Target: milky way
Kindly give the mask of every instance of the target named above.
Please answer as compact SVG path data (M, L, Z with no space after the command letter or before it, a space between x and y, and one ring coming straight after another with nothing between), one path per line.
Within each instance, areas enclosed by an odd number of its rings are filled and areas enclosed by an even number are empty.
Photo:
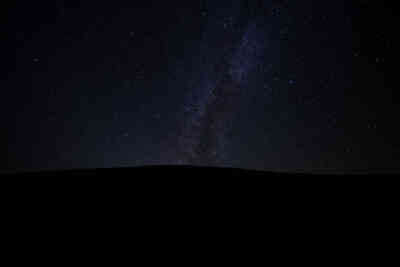
M220 60L213 66L216 73L215 79L202 81L203 86L199 95L194 99L190 99L189 102L184 104L191 109L185 111L190 113L183 125L180 137L180 143L181 157L179 161L187 164L212 165L220 165L230 157L229 141L228 134L232 127L235 116L243 107L244 99L248 96L247 87L249 76L260 63L262 54L265 47L265 34L263 34L261 25L257 21L253 21L246 26L244 31L239 39L235 42L233 35L228 33L222 37L224 44Z
M286 1L208 0L180 2L170 1L129 1L125 3L81 1L60 1L37 4L33 1L7 7L3 31L5 78L1 80L2 98L2 161L0 170L24 170L127 167L151 165L195 165L283 171L327 172L400 169L400 132L395 114L400 114L396 63L396 31L392 30L398 19L395 10L387 1Z

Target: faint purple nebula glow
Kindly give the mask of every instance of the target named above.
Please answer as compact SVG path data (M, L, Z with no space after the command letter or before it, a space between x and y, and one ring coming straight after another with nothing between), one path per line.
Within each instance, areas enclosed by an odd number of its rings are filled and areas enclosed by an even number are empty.
M240 112L242 99L246 94L244 93L249 78L249 74L255 69L265 46L265 43L258 27L257 23L253 22L247 29L239 42L233 45L233 52L230 58L221 60L216 67L218 71L215 80L205 79L199 87L191 91L191 97L189 97L184 109L187 114L187 120L183 122L182 129L182 133L179 138L180 156L179 162L182 163L198 165L223 165L224 161L229 160L230 155L229 142L227 134L231 128L236 113ZM191 107L189 110L187 106Z

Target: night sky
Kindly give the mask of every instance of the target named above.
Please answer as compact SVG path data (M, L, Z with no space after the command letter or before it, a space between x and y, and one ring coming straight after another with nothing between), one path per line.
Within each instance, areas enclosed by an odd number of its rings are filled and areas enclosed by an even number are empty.
M396 28L394 10L384 1L309 1L228 1L222 0L173 2L169 1L54 1L15 1L14 5L3 9L3 63L6 71L0 85L2 115L1 170L25 170L117 167L178 164L205 166L237 167L249 169L317 172L400 171L400 141L398 97L393 55Z

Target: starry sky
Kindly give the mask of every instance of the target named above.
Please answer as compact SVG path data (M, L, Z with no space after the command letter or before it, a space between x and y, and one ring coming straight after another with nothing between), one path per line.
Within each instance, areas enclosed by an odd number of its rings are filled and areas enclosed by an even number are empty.
M392 66L395 35L393 8L383 1L321 1L313 0L291 1L237 1L125 1L53 1L18 1L5 9L3 63L7 69L1 83L2 133L1 170L19 170L130 167L148 165L183 165L234 167L262 170L304 171L308 172L399 171L400 156L398 96L394 70Z

